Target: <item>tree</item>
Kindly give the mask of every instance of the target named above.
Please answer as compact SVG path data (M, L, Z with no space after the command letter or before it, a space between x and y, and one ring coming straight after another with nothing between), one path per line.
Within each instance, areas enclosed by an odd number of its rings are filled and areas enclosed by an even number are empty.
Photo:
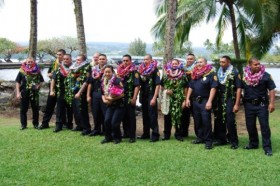
M250 33L256 33L257 29L253 28L261 28L257 26L263 25L263 20L260 18L267 17L267 20L272 19L277 22L278 18L275 17L276 12L272 11L274 16L269 15L269 10L274 10L277 4L277 0L270 0L266 1L258 0L254 1L238 0L193 0L183 1L179 1L176 22L176 38L182 43L187 40L192 27L197 25L205 21L208 22L213 19L218 18L216 26L218 33L217 31L216 45L219 46L224 32L228 25L231 25L235 57L239 59L241 55L240 50L244 51L244 55L248 56L250 47L251 47L250 42L255 35ZM163 28L166 22L166 11L159 6L156 8L161 9L160 14L158 14L159 20L154 26L152 30L156 36L164 35L162 27ZM257 30L262 34L262 28ZM161 0L162 4L164 4L166 0Z
M76 23L77 33L79 48L80 54L82 54L86 55L87 53L86 42L84 28L83 17L82 4L81 0L73 0L74 4L74 11L76 19Z
M36 59L37 43L37 0L30 0L31 9L30 14L31 23L30 27L30 31L29 46L29 56L34 57L32 58Z
M146 53L146 43L144 42L139 38L136 39L132 42L130 44L128 50L131 55L138 56L144 56Z
M4 56L4 60L7 62L12 62L11 59L12 55L18 53L23 52L24 50L24 48L12 41L8 39L4 38L0 38L0 54L3 54Z
M221 42L220 46L218 48L215 44L211 43L209 39L207 39L204 43L204 45L208 51L211 51L211 57L212 59L216 59L223 55L227 55L233 58L234 58L234 52L233 54L234 48L232 43L229 43L231 44Z

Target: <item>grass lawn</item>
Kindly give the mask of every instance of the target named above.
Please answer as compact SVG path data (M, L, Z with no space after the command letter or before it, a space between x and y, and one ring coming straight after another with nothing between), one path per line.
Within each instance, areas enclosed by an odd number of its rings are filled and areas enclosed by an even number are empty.
M248 139L247 135L240 136L240 148L236 150L229 149L229 146L216 147L212 150L205 150L203 145L193 145L191 142L195 136L188 137L184 142L178 142L173 138L169 141L162 141L155 143L139 140L133 144L128 143L126 138L121 144L116 145L112 143L103 145L99 143L104 137L83 137L78 133L65 130L59 133L53 133L51 129L39 131L32 128L29 121L29 130L19 131L19 120L12 118L0 118L0 185L113 185L280 185L280 108L278 108L271 116L270 123L272 131L273 155L272 157L265 156L262 148L255 150L243 150L242 147L248 143Z

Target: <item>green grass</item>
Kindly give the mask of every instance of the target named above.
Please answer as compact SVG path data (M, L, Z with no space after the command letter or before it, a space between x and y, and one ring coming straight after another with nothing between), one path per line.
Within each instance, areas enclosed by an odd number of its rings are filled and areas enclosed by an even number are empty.
M189 137L183 142L179 142L172 138L170 141L161 141L153 144L147 141L138 141L132 145L125 140L120 144L99 144L103 137L83 137L78 133L65 130L56 134L50 129L40 131L33 129L29 123L29 129L22 131L19 130L19 123L18 119L9 118L9 119L1 118L0 123L0 185L113 185L280 185L280 125L279 108L271 116L272 139L273 145L273 156L269 157L265 156L262 148L255 150L244 150L240 148L236 150L231 150L228 146L216 147L212 150L205 150L203 145L194 145L190 143L194 136ZM244 146L248 141L247 135L240 137L240 147Z

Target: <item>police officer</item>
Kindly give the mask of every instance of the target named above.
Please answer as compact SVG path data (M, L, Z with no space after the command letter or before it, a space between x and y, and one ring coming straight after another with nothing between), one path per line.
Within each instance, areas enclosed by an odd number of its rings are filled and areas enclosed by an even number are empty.
M214 139L217 140L214 144L218 146L227 144L227 134L230 144L231 142L231 149L238 149L238 139L236 123L235 118L235 114L239 109L241 93L241 80L236 68L231 65L231 58L228 56L222 56L220 59L220 67L217 73L218 81L218 86L216 96L215 107L214 112L215 116L214 129Z
M49 128L49 121L51 120L57 100L57 96L50 96L50 94L48 94L46 107L44 115L42 120L42 124L39 127L39 129L44 129ZM60 65L63 60L63 57L66 53L64 49L59 49L57 52L57 58L52 64L48 70L48 77L50 78L50 82L53 77L53 73L58 69Z
M259 145L258 133L256 126L256 118L258 118L260 124L262 139L262 145L266 156L272 156L271 135L269 124L269 113L272 113L275 109L275 89L276 87L271 75L266 72L263 64L262 66L257 58L251 58L249 61L249 65L245 68L242 81L242 87L244 91L244 105L245 111L246 125L249 136L249 144L243 148L248 150L253 149L257 149Z
M139 74L136 69L134 65L132 64L132 60L130 55L127 54L122 57L122 62L118 67L117 71L117 75L121 78L124 84L124 90L125 108L125 112L126 114L123 119L124 136L128 135L130 139L129 140L130 143L134 143L136 138L136 113L135 115L137 97L140 89L140 79Z
M148 54L144 56L144 61L139 67L139 72L141 76L141 85L140 98L140 102L142 105L143 128L143 134L138 138L143 139L148 139L150 138L150 142L154 142L158 141L160 136L159 132L158 119L158 112L157 99L159 92L161 82L160 79L160 73L157 67L157 61L153 60L151 55L149 54ZM151 138L150 136L150 128L152 131L152 133Z
M44 80L40 71L40 69L38 65L37 65L32 57L30 57L26 59L26 60L22 65L18 74L16 78L16 97L21 100L20 109L20 114L21 130L23 130L27 128L27 113L29 105L29 101L31 104L32 111L33 115L33 119L32 122L35 129L38 129L39 119L39 91L41 87Z
M192 80L191 80L186 99L186 106L189 107L191 103L190 100L191 95L193 95L193 114L195 127L197 127L197 139L193 141L193 144L205 143L205 149L212 149L213 138L212 131L211 116L212 102L214 98L216 92L216 88L218 84L217 82L217 78L215 74L212 66L207 64L207 60L204 58L199 58L196 66L193 70L192 75Z

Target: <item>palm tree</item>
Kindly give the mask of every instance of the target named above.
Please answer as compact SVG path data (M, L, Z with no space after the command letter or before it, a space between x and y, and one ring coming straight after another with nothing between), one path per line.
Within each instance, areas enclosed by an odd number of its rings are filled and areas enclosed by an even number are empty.
M232 34L235 54L236 58L240 59L240 49L244 50L244 55L248 52L250 45L249 45L252 35L247 33L252 32L252 28L256 27L256 25L261 25L260 19L256 19L263 13L261 12L267 11L263 5L266 4L270 9L276 5L274 4L270 4L271 1L277 2L277 0L270 0L266 1L258 0L254 1L238 0L187 0L189 1L180 0L178 7L176 23L176 38L179 40L181 44L188 39L189 34L192 27L197 25L204 21L208 22L218 17L218 19L216 27L218 31L216 41L217 47L221 42L222 37L228 25L231 25ZM158 9L162 10L158 22L154 26L152 30L157 37L163 34L162 30L162 26L165 25L166 19L166 15L163 9L158 5ZM271 18L272 16L268 14L266 15ZM163 5L165 0L161 0Z
M36 60L37 42L37 0L30 0L31 9L30 16L31 21L30 30L29 47L29 56L33 57L34 59L35 60Z
M82 54L86 55L87 53L86 46L86 42L84 28L83 17L82 4L81 0L73 0L74 4L74 11L76 18L77 35L78 39L79 48L80 54Z

